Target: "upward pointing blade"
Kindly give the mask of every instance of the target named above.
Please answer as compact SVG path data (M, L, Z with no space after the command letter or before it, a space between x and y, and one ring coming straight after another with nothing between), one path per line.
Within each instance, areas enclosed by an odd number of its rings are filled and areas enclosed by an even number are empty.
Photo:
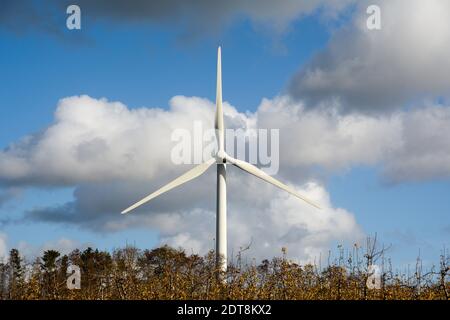
M251 165L251 164L241 160L235 159L227 155L226 161L231 163L241 169L267 182L280 188L301 199L311 205L319 209L322 209L318 205L304 196L300 194L296 191L283 183L277 180L255 166Z
M156 197L160 195L189 181L194 179L204 173L210 166L216 162L216 161L213 157L206 162L201 164L190 170L184 174L158 190L154 192L128 208L121 212L123 214L127 213L136 208L142 205Z
M217 78L216 101L216 107L215 122L215 126L218 143L218 150L224 150L224 122L223 118L222 95L222 88L221 55L221 49L220 45L218 49L217 68Z

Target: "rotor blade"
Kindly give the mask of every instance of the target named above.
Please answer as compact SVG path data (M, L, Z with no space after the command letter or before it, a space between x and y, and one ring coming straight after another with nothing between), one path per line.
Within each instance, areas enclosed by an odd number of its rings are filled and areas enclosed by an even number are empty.
M272 177L260 169L255 166L251 164L241 160L235 159L227 155L226 161L231 163L241 169L259 178L280 188L301 199L311 205L319 209L322 209L318 205L304 196L300 194L288 186Z
M215 126L218 142L219 151L224 149L224 122L223 118L222 95L222 85L221 50L220 45L218 49L217 68L217 79L216 102Z
M151 200L156 197L193 179L199 176L205 172L210 166L217 161L213 158L212 158L205 162L201 164L190 170L181 176L154 192L128 208L121 212L123 214L127 213L136 208Z

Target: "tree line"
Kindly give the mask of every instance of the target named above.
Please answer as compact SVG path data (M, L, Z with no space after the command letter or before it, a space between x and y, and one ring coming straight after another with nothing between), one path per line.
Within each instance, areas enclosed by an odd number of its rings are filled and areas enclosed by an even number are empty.
M300 265L288 259L284 247L279 256L259 263L243 261L243 248L231 262L226 273L221 273L216 267L215 255L213 251L205 255L189 254L182 250L165 246L149 250L142 250L129 246L109 252L91 248L81 251L77 249L65 255L55 250L48 250L32 262L28 264L17 249L12 249L6 262L0 263L0 299L142 299L335 299L449 299L450 281L449 255L445 251L440 257L439 263L426 272L422 269L422 263L419 258L410 273L394 271L390 259L385 256L386 247L377 250L376 241L368 239L366 248L355 246L345 251L342 246L338 246L339 252L335 258L329 256L324 267L319 263ZM67 285L69 265L79 266L81 275L81 285L79 290L70 290ZM372 288L367 284L370 279L369 266L376 262L381 268L379 288Z

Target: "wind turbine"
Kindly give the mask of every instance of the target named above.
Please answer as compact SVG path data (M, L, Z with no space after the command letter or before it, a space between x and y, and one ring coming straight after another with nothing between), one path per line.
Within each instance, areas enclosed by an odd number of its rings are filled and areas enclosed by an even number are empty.
M216 218L216 259L218 266L222 271L226 271L227 267L227 203L226 196L227 192L226 185L226 163L230 163L238 168L282 189L299 198L311 205L319 209L321 208L315 203L288 186L272 177L253 165L244 161L233 158L226 153L224 147L224 126L222 102L222 86L221 63L221 47L218 48L217 72L216 108L215 119L215 125L218 150L214 157L190 170L181 176L124 210L121 214L126 214L160 195L189 181L194 179L203 174L212 164L217 164L217 188L216 209L217 213Z

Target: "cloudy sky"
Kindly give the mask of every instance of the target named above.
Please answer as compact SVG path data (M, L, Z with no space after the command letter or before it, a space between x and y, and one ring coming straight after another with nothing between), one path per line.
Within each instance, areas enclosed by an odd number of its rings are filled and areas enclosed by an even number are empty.
M132 243L144 249L165 243L201 254L214 247L215 215L215 174L213 169L197 180L168 193L128 216L118 214L122 209L190 168L186 165L175 166L170 160L172 131L178 128L191 129L194 121L201 121L206 129L212 127L214 111L216 47L223 47L223 80L226 123L227 127L280 129L280 170L276 176L302 191L325 208L318 211L255 178L230 167L229 174L229 255L251 243L248 255L257 259L280 254L281 247L287 247L289 257L302 261L316 261L341 243L349 247L376 233L381 242L392 245L389 254L396 265L403 266L414 261L419 252L426 263L437 262L443 248L450 245L450 57L450 5L447 0L370 1L299 0L223 1L134 1L132 5L121 1L78 1L82 15L82 30L66 30L67 2L50 0L44 1L5 1L0 14L0 258L15 246L30 256L52 247L65 252L90 245L109 250ZM373 3L381 8L381 30L368 30L366 8Z

